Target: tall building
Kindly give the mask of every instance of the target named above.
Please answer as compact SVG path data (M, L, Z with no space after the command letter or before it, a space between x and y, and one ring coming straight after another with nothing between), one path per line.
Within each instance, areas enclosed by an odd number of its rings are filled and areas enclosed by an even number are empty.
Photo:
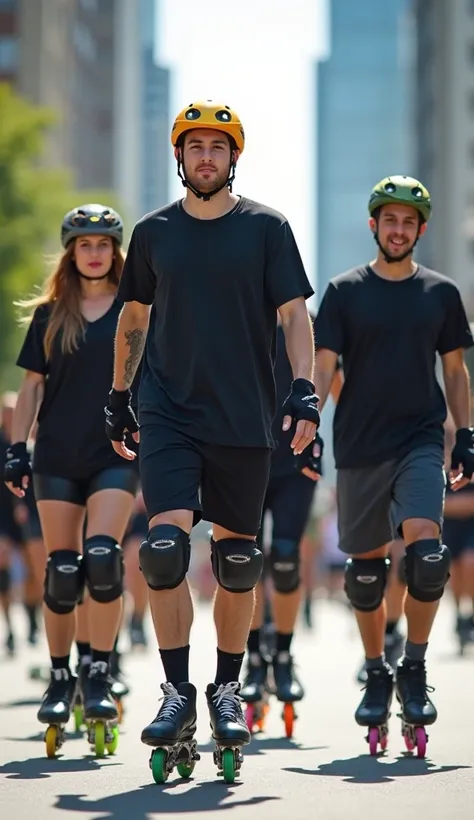
M140 36L142 73L141 96L141 179L140 202L142 212L147 213L168 202L169 192L170 143L169 136L170 127L169 118L170 75L169 70L157 64L154 57L157 8L156 0L140 0Z
M390 174L412 174L414 166L412 155L410 133L412 106L410 94L410 72L413 68L411 19L407 0L330 0L330 20L329 57L317 65L316 87L317 103L317 299L321 299L328 282L332 277L374 257L376 248L367 224L368 214L367 206L371 188L380 179ZM325 443L325 476L331 484L334 480L334 464L332 458L332 411L329 403L322 417L321 434Z
M455 279L459 285L471 318L474 314L474 277L472 272L474 263L474 0L455 2L414 0L416 43L416 110L415 131L417 141L416 160L417 173L430 190L433 198L433 216L428 230L420 246L419 257L421 261Z
M330 0L330 30L329 57L317 65L317 130L318 138L317 161L317 272L318 294L320 298L330 278L360 263L366 262L374 255L374 243L367 227L367 203L371 188L380 179L390 174L408 174L413 172L410 144L411 103L409 94L410 50L410 18L408 12L408 0L356 0Z

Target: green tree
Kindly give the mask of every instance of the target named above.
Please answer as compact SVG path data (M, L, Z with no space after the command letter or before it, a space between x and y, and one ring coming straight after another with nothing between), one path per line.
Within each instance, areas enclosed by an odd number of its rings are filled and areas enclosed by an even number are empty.
M13 303L20 298L28 296L43 279L46 271L45 254L60 251L59 234L62 217L67 210L86 202L103 202L119 208L113 196L106 192L74 191L72 177L66 170L41 167L41 160L46 138L56 119L54 112L32 104L20 96L7 83L0 83L0 389L16 389L22 376L14 364L24 331L18 328L18 312Z

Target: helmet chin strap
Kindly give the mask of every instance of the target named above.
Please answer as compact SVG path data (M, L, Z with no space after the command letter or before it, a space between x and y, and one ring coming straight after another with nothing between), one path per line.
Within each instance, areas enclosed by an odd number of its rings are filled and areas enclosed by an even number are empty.
M419 239L419 233L417 236L413 244L406 252L399 256L393 256L386 251L382 246L379 239L377 232L374 232L374 239L382 254L386 263L389 264L400 262L404 260L412 254L417 243Z
M209 192L200 192L187 178L184 163L178 155L177 162L177 173L181 180L184 187L189 189L198 199L202 199L205 202L209 201L215 195L226 187L229 187L230 191L232 191L232 184L235 178L236 163L232 159L230 164L227 178L225 182L211 191Z

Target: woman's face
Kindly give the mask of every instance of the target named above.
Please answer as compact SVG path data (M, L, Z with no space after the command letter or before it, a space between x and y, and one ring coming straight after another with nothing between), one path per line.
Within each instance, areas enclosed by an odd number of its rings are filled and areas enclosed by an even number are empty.
M73 255L76 266L80 274L87 278L94 279L106 275L112 267L114 255L114 247L111 237L98 235L84 235L76 238Z

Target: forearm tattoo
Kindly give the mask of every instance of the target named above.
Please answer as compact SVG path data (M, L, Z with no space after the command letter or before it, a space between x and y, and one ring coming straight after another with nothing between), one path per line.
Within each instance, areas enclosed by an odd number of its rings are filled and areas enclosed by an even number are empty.
M125 362L124 371L124 379L127 389L131 386L141 358L145 342L145 333L141 328L137 328L125 332L126 344L130 350L130 354Z

